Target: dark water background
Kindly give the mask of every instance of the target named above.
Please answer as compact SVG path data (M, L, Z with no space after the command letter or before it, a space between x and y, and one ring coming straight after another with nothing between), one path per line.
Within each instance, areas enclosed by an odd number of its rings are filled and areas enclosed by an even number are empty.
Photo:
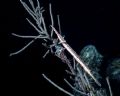
M49 17L49 10L48 4L51 3L52 5L54 19L56 22L56 15L58 14L60 15L62 34L65 35L65 38L72 48L78 53L79 53L81 49L85 46L89 44L91 44L95 45L97 49L104 57L104 61L101 68L102 72L101 73L103 77L106 77L105 72L107 65L107 61L113 58L118 57L120 56L120 36L119 34L120 30L119 25L120 27L120 4L117 2L119 1L105 0L54 0L40 0L41 4L44 8L46 10L44 14L47 24L48 26L50 22ZM12 57L9 57L8 62L7 85L8 83L7 88L8 89L10 94L18 95L19 94L32 94L35 96L39 95L40 96L47 96L47 94L55 96L66 96L65 94L61 92L57 89L52 86L40 75L44 73L55 82L66 89L71 90L66 85L63 80L65 76L65 72L64 70L68 67L57 58L50 54L44 59L41 58L44 54L46 50L42 45L41 47L41 40L36 40L36 42L30 46L29 47L28 49L17 55ZM25 19L27 17L31 19L29 15L18 0L10 0L8 4L8 10L9 14L8 19L7 17L9 27L8 34L8 53L13 52L19 49L23 46L28 42L31 41L28 39L23 39L12 36L11 37L11 33L14 33L24 35L37 35L37 33L28 23ZM120 87L116 81L111 81L112 83L113 94L116 96L119 91ZM28 0L23 0L26 1Z

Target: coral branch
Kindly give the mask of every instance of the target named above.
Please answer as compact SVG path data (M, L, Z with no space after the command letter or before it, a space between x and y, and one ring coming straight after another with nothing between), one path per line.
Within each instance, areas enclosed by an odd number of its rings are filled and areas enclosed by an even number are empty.
M44 74L41 75L50 83L61 91L65 93L70 96L74 96L74 95L64 89L60 87L52 81Z

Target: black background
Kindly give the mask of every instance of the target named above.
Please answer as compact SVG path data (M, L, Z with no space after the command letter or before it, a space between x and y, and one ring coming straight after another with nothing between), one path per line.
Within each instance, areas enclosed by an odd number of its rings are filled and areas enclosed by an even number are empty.
M105 76L105 70L107 65L107 61L111 59L112 58L119 57L120 55L120 45L119 47L120 36L119 34L120 30L119 26L120 26L120 14L119 6L120 8L118 1L106 0L39 0L41 4L41 5L45 10L44 15L46 23L48 26L50 24L49 9L49 3L53 4L52 5L52 9L55 22L56 22L56 18L57 14L59 14L61 23L62 34L65 35L65 38L68 43L78 54L85 45L91 44L95 45L98 50L104 57L104 62L101 69L102 69L102 75ZM41 74L44 73L55 82L62 87L63 87L68 90L71 91L69 87L65 84L63 80L66 76L64 70L68 67L63 63L56 57L50 54L44 59L42 57L46 51L47 49L45 48L41 45L42 41L37 39L34 43L21 53L17 55L10 57L8 57L8 63L7 82L6 80L7 84L8 93L13 95L24 94L29 95L27 94L32 94L35 96L39 95L40 96L46 96L47 94L55 96L65 96L65 94L61 92L57 89L55 88L43 78ZM8 54L17 51L30 41L30 39L24 39L15 37L10 34L13 33L24 35L37 35L37 32L28 23L26 19L24 18L28 18L32 19L27 12L23 7L19 1L20 0L12 0L6 3L8 3L9 7L7 10L9 14L7 18L9 27L8 34ZM112 87L114 95L118 96L117 93L119 90L119 86L115 87L118 83L117 84L113 81L111 81L112 83ZM27 3L28 4L27 0L23 0ZM36 0L32 0L35 2L36 4Z

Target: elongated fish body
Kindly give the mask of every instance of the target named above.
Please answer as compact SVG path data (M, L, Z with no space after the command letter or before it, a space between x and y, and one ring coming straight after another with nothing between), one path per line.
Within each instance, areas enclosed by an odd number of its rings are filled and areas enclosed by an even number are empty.
M65 48L75 59L83 68L94 80L100 87L101 85L98 81L93 75L90 70L83 62L80 58L78 54L69 46L65 40L57 31L53 26L51 26L54 31L56 34L60 42Z

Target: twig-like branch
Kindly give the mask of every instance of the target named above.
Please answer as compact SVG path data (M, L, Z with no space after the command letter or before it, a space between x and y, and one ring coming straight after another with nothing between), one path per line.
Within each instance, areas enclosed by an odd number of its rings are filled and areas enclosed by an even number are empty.
M34 4L32 0L29 0L30 3L32 7L34 12L35 12L35 9Z
M113 95L110 84L109 79L109 77L106 77L106 80L109 88L110 94L110 96L114 96Z
M40 5L38 0L37 1L37 7L35 8L32 0L29 0L29 2L32 7L32 8L31 10L29 6L28 8L28 5L21 0L20 1L23 6L27 11L33 18L36 22L36 23L38 26L38 27L33 24L28 18L26 18L27 20L30 24L31 26L32 24L32 27L40 34L37 36L26 36L18 35L14 33L12 33L12 35L23 38L33 38L33 40L31 41L26 45L18 51L16 52L11 53L10 56L12 56L20 53L33 43L35 40L39 38L40 39L42 39L46 41L46 39L50 39L50 37L47 31L46 25L45 24L44 19L42 15L43 10L42 9L41 7L40 9ZM43 26L41 24L42 22Z
M60 35L61 33L61 26L60 21L60 17L61 16L57 15L58 23L59 29Z
M31 41L25 46L18 51L10 54L10 56L11 56L21 53L23 51L35 41L36 40L33 40Z
M76 63L74 57L73 60L73 65L74 71L76 67Z
M22 48L20 50L10 54L10 56L11 56L21 53L23 51L29 46L38 38L41 37L39 35L37 36L27 44Z
M86 89L87 85L85 78L83 76L82 72L79 68L78 66L77 68L77 72L78 70L77 76L76 80L77 78L79 82L81 80L81 84L82 84L84 91ZM80 80L79 79L78 77L80 77Z
M51 4L49 4L49 9L51 21L51 25L55 26L54 25L52 12ZM51 38L53 35L53 28L51 31Z
M25 3L21 0L20 1L21 3L28 12L33 18L36 22L35 14L27 5L26 3ZM30 0L30 1L31 1L32 0Z
M44 32L47 33L45 34L49 36L47 32L47 30L45 22L43 17L41 13L42 24L43 22Z
M12 35L18 37L22 38L26 38L33 39L37 37L35 36L26 36L20 35L13 33L12 34ZM41 35L40 34L38 38L43 38L41 39L45 38L47 38Z
M85 80L87 84L86 87L90 89L91 89L91 86L89 80L86 75L84 72L84 74Z
M76 75L71 72L67 70L65 70L68 74L72 75Z
M64 89L60 87L52 81L44 74L41 75L50 83L61 91L65 93L70 96L74 96L74 95Z
M42 31L41 31L31 22L27 17L26 20L30 23L28 24L32 25L35 30L40 34L44 34L42 29Z
M43 58L47 57L46 56L50 51L51 50L47 50L45 54L44 53Z
M40 4L38 0L37 1L38 6L40 9Z
M65 79L63 80L74 90L79 93L83 95L86 95L87 96L87 94L79 90L78 90L74 87Z

